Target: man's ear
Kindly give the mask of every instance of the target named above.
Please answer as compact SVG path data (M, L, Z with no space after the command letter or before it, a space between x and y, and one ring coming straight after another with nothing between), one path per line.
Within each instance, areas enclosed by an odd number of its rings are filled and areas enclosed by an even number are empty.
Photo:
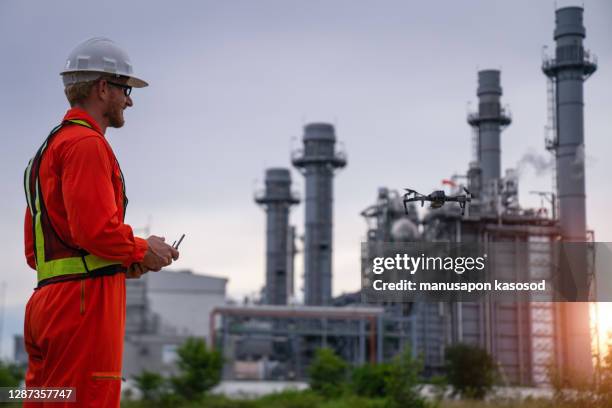
M93 88L95 98L104 102L106 102L110 96L109 93L109 86L106 80L99 80L95 85Z

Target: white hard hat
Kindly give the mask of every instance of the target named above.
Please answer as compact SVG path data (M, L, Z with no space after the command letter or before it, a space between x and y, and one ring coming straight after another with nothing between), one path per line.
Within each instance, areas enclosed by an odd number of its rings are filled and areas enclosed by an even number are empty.
M61 73L65 87L78 82L90 81L99 78L101 74L113 74L129 78L127 85L138 88L147 87L148 83L138 78L133 75L133 68L127 53L114 42L111 39L95 37L88 40L80 44L71 52L66 61L64 69Z

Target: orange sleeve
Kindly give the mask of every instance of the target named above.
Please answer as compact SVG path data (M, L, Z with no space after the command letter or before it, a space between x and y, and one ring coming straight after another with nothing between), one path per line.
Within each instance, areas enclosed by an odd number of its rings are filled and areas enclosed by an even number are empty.
M62 191L71 235L76 245L99 257L119 261L126 267L135 262L141 262L147 249L147 241L134 236L130 226L122 222L120 210L117 206L112 180L113 167L103 141L97 136L84 138L66 147L61 157L62 167Z
M25 254L27 263L32 269L36 269L36 264L34 251L32 219L31 214L29 208L26 207L25 215L24 228L24 234Z

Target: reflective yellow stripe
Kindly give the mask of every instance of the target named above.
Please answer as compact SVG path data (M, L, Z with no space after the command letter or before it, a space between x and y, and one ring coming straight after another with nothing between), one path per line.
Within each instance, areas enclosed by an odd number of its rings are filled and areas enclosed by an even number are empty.
M92 126L87 122L83 120L75 119L71 119L67 121L77 124L79 124L85 126L89 128L92 128Z
M45 261L44 241L44 234L42 228L41 217L42 217L39 197L38 180L35 181L35 203L36 215L34 221L35 225L36 243L36 257L38 281L61 275L81 273L86 273L82 260L78 257L65 258L49 261Z
M35 221L37 271L38 281L54 277L66 275L88 273L83 262L83 258L79 257L62 258L57 260L45 261L44 244L44 234L42 229L40 204L39 197L38 182L36 182L36 195L35 199L36 213ZM87 270L92 271L110 265L119 265L120 262L104 259L88 253L84 258L87 265Z

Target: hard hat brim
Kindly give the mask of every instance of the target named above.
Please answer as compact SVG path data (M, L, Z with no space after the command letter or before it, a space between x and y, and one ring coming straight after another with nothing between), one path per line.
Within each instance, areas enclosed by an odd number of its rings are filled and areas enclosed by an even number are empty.
M143 88L148 86L149 84L145 81L136 77L132 77L134 76L130 77L127 83L127 85L131 86L135 88Z
M61 77L62 76L69 74L83 73L87 73L105 75L103 74L117 75L122 77L126 77L125 75L117 74L113 72L94 70L84 70L80 69L78 70L67 70L60 73ZM149 86L148 82L134 76L127 76L128 80L126 83L126 85L136 88L143 88ZM75 83L75 81L71 81L71 83Z

